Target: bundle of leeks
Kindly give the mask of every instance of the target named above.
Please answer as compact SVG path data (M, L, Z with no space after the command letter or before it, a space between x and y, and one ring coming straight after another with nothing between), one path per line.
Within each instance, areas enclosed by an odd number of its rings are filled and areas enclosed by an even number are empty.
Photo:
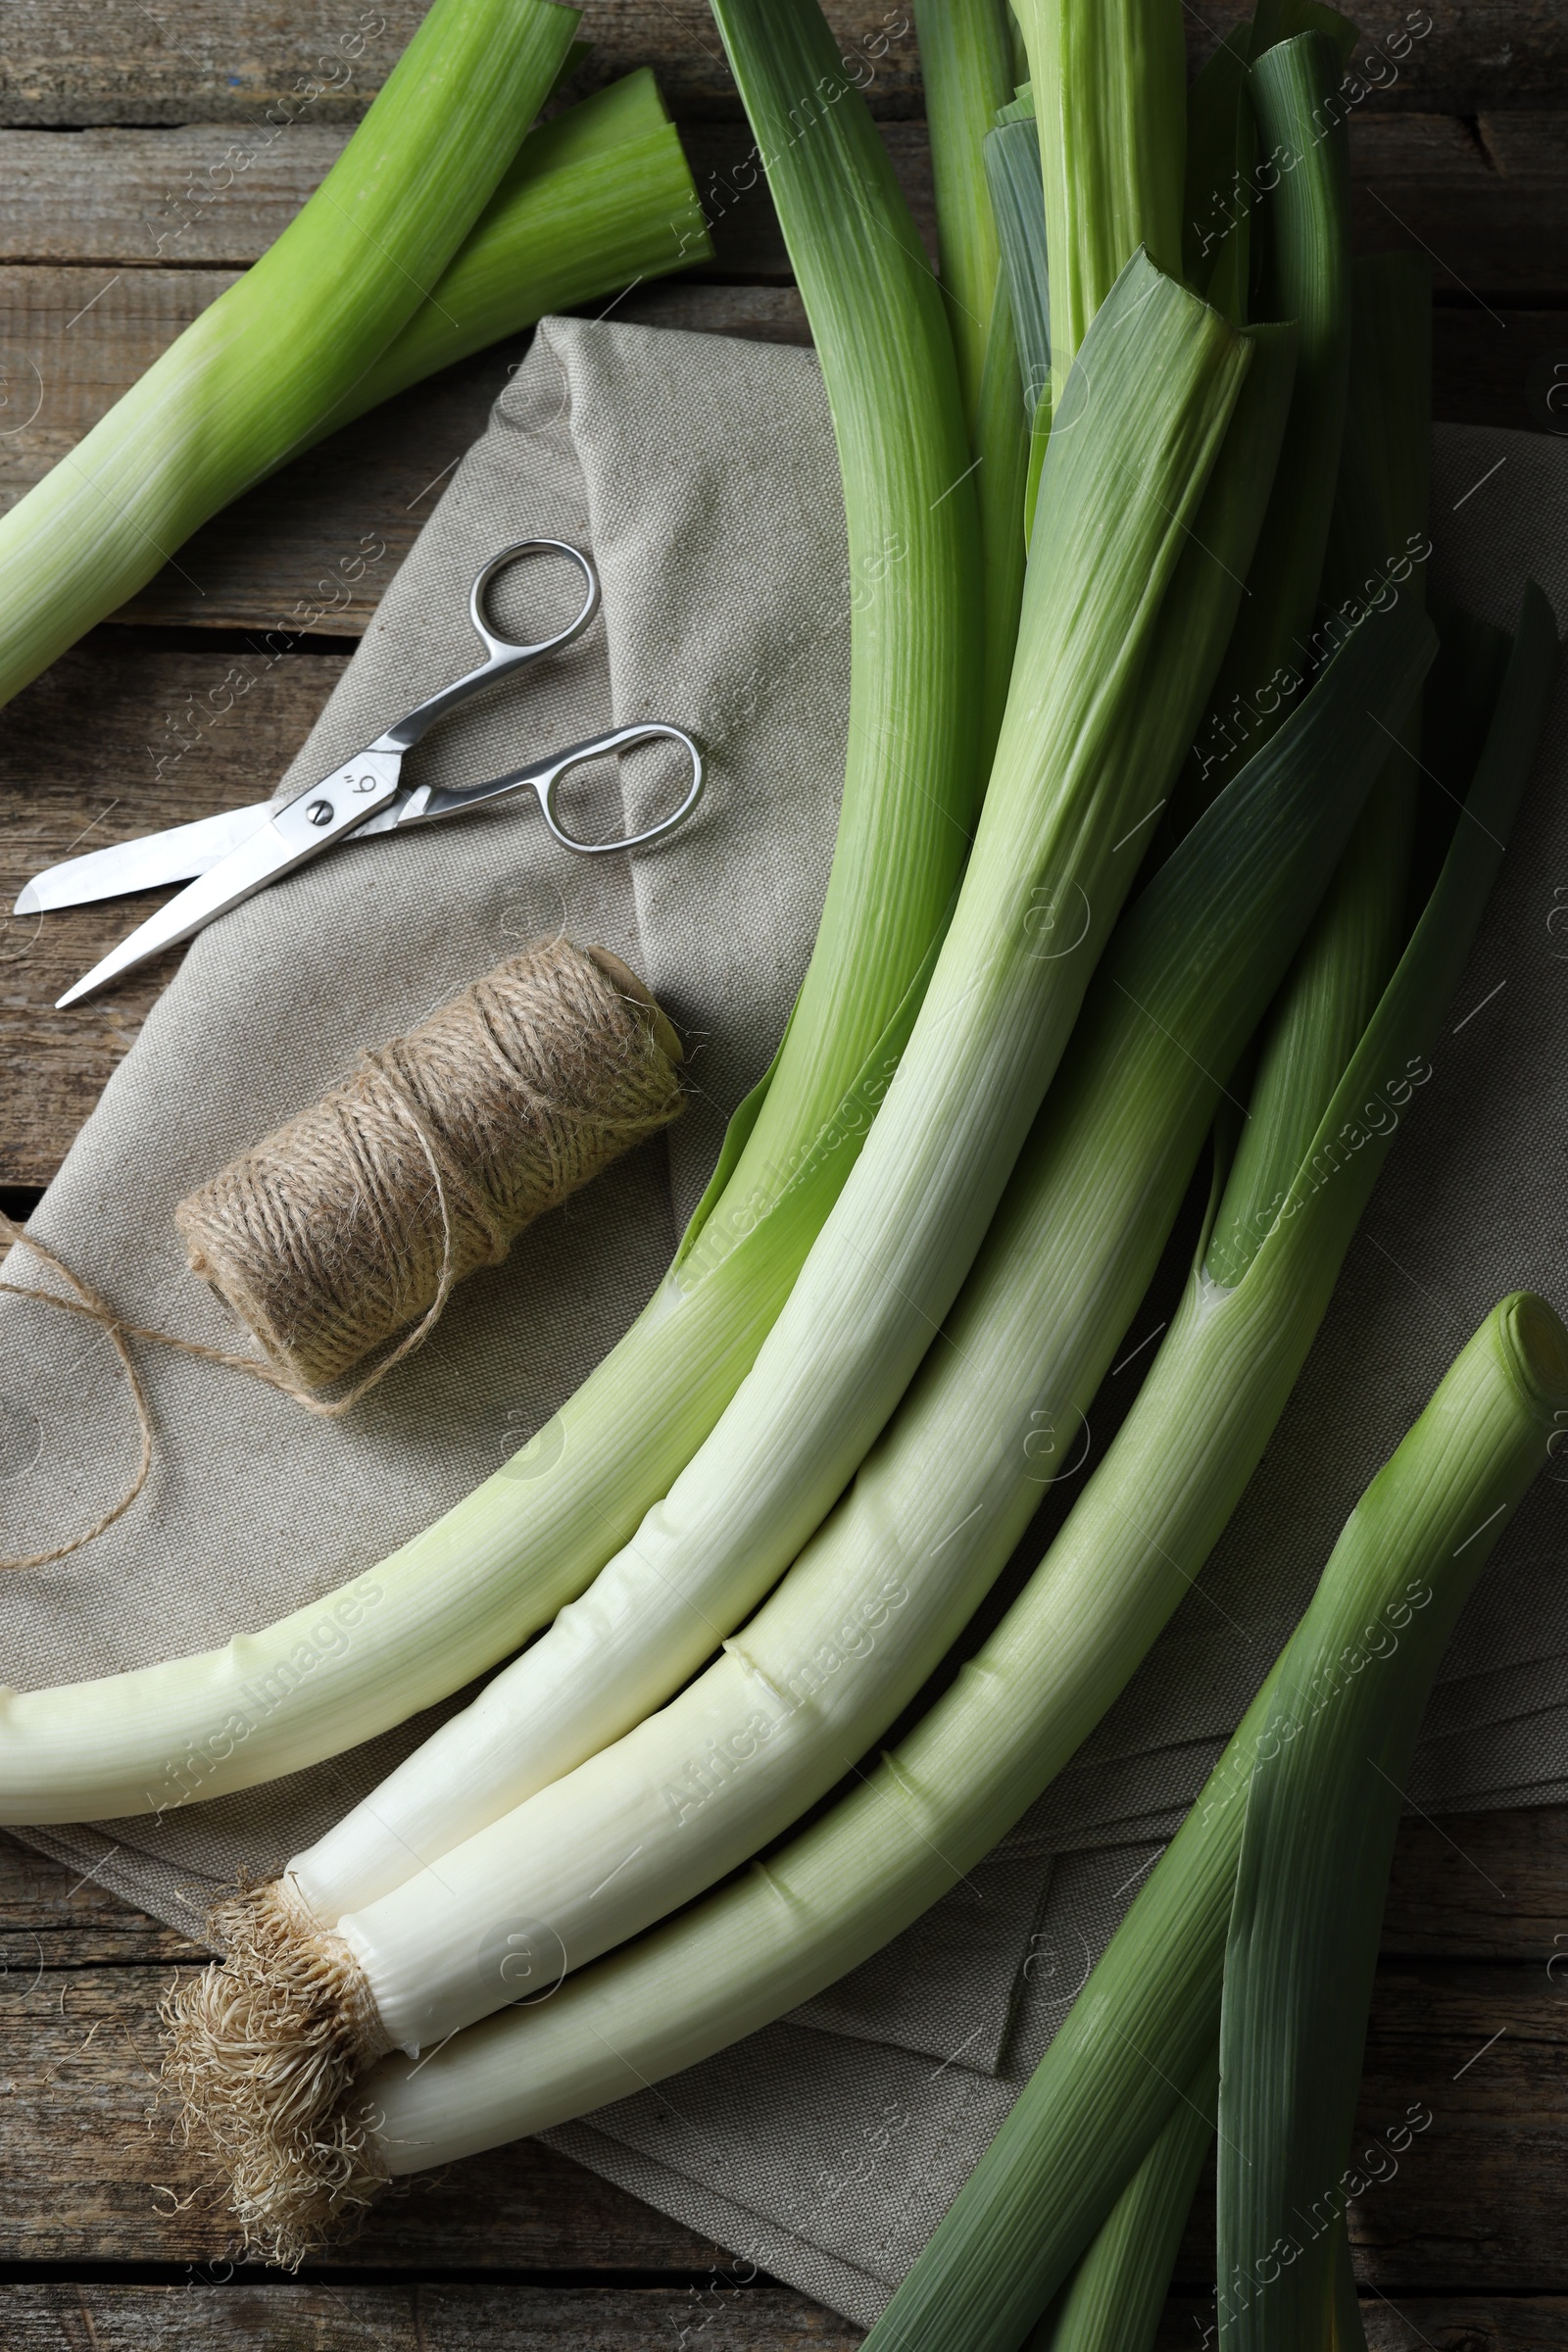
M1445 615L1478 707L1447 738L1468 816L1424 906L1409 906L1419 688L1437 640L1422 612L1426 288L1402 262L1350 270L1344 128L1332 102L1348 26L1313 0L1284 0L1185 94L1177 0L1060 0L1024 12L1031 82L1015 92L1001 4L923 8L946 272L946 317L876 134L810 0L714 0L817 338L843 463L855 597L849 758L839 845L812 966L773 1071L737 1119L710 1190L650 1309L563 1413L555 1467L526 1486L504 1473L356 1587L229 1648L95 1685L10 1697L0 1729L7 1815L22 1821L158 1809L186 1760L202 1796L299 1767L405 1717L504 1656L566 1600L551 1631L274 1886L224 1907L228 1961L173 2004L173 2076L256 2242L292 2259L390 2175L580 2113L779 2016L893 1936L1015 1821L1123 1686L1203 1561L1282 1411L1391 1136L1362 1105L1415 1082L1477 921L1530 764L1556 642L1534 591L1512 649ZM1004 1624L893 1754L803 1833L791 1827L869 1750L964 1627L1032 1513L1043 1452L1080 1418L1151 1274L1212 1118L1258 1038L1243 1141L1221 1159L1189 1292L1125 1427ZM1297 159L1259 213L1184 246L1183 221L1257 141ZM538 1921L564 1985L545 2007L514 2013L516 1967L487 1929L518 1914ZM991 775L957 890L978 746ZM350 1641L312 1643L317 1616L352 1608Z

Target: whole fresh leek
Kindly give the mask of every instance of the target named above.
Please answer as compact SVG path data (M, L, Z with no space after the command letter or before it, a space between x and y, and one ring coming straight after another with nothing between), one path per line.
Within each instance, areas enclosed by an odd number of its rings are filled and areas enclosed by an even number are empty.
M1568 1397L1568 1333L1544 1301L1523 1293L1497 1306L1448 1370L1428 1407L1352 1512L1295 1638L985 2155L866 2340L875 2352L1012 2352L1167 2121L1220 2025L1222 1968L1241 1958L1245 1990L1237 2001L1227 1981L1219 2125L1222 2188L1248 2255L1263 2257L1311 2232L1294 2196L1310 2206L1340 2175L1351 2123L1360 2034L1333 2061L1320 2096L1308 2080L1333 2029L1352 2021L1338 2005L1340 1906L1304 1902L1311 1884L1342 1885L1332 1853L1360 1886L1345 1989L1370 1979L1383 1889L1366 1896L1378 1858L1385 1874L1421 1714L1453 1625L1509 1515L1546 1460L1547 1441ZM1275 2283L1235 2305L1221 2221L1221 2340L1294 2349L1329 2340L1333 2277L1326 2235ZM1372 1802L1369 1760L1392 1776L1393 1796ZM1233 2100L1241 2094L1246 2141L1232 2140ZM1352 1782L1372 1820L1362 1831L1348 1789ZM1238 1884L1238 1849L1251 1853L1247 1886Z
M77 638L145 584L201 522L272 468L344 399L435 285L499 180L567 54L578 15L548 0L437 0L325 180L261 260L203 313L69 455L0 520L0 703L9 699Z
M1541 1428L1568 1381L1568 1344L1552 1310L1526 1295L1505 1303L1461 1357L1420 1423L1431 1448L1408 1440L1363 1498L1353 1571L1333 1608L1313 1602L1277 1677L1267 1743L1250 1780L1224 1965L1217 2199L1220 2346L1289 2352L1324 2343L1344 2256L1348 2156L1389 1871L1425 1704L1454 1623L1477 1574L1474 1552L1489 1549L1545 1448ZM1416 1551L1409 1537L1431 1506L1424 1490L1439 1444L1462 1503L1448 1506L1451 1535L1443 1548Z
M778 0L764 13L770 50L754 68L775 196L810 318L838 437L844 477L853 599L849 738L838 842L812 964L774 1066L734 1118L718 1167L666 1278L630 1332L524 1452L388 1561L270 1627L204 1653L59 1690L5 1694L0 1706L0 1817L38 1822L153 1812L247 1787L322 1759L403 1720L497 1663L582 1590L668 1487L735 1393L842 1185L906 1037L973 822L979 654L976 527L956 372L942 304L881 141L811 0ZM786 106L819 81L827 89L808 137L792 138ZM762 44L760 8L748 37Z
M1256 1460L1314 1332L1359 1209L1392 1140L1393 1119L1362 1120L1358 1106L1422 1052L1463 965L1533 758L1556 661L1555 635L1544 600L1533 588L1460 831L1414 935L1321 1125L1284 1212L1234 1293L1196 1281L1168 1378L1148 1391L1022 1595L955 1684L863 1785L748 1874L564 1983L552 2000L475 2027L416 2067L390 2060L369 2079L365 2116L344 2132L345 2180L412 2172L582 2114L693 2063L798 2005L872 1953L956 1882L1022 1814L1103 1712L1198 1570ZM1216 1936L1222 1943L1230 1889L1221 1871ZM1163 1966L1152 1957L1145 1991L1164 1984Z

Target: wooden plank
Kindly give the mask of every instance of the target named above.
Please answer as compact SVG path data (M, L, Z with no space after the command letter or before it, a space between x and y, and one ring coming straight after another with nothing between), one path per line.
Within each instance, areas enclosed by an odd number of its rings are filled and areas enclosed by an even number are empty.
M169 130L0 131L0 263L191 270L243 267L265 250L324 175L347 133L303 123L268 147L246 148L228 129L203 125ZM1356 240L1369 249L1420 241L1438 257L1449 282L1473 285L1487 294L1568 294L1568 114L1489 115L1478 122L1434 113L1376 113L1368 107L1351 116ZM692 119L681 125L696 183L712 223L716 256L710 274L778 281L789 276L787 257L764 184L738 188L752 146L744 125ZM929 251L936 247L927 130L915 120L884 122L882 132Z
M795 286L715 285L677 279L634 293L615 308L615 318L631 322L808 346L812 339L802 297Z
M0 907L7 909L28 874L73 853L268 796L345 665L341 656L270 656L260 639L254 652L194 654L154 650L128 632L101 632L66 656L8 708L0 741ZM62 991L159 901L145 896L39 916L0 919L0 1062L13 1076L0 1142L0 1183L45 1184L178 960L178 949L147 965L112 992L60 1013L52 1008Z
M725 2271L692 2286L583 2288L524 2283L500 2286L437 2283L391 2287L216 2279L198 2270L178 2287L62 2282L0 2286L0 2334L11 2352L204 2352L220 2342L242 2341L250 2352L362 2352L372 2342L386 2352L518 2352L537 2343L567 2352L664 2352L691 2344L693 2351L851 2352L861 2331L801 2295L770 2285L740 2285ZM1406 2298L1396 2309L1369 2294L1362 2307L1370 2352L1409 2352L1420 2342L1439 2352L1560 2352L1568 2343L1568 2299L1538 2295ZM1197 2352L1213 2313L1194 2297L1169 2303L1156 2341L1156 2352Z
M0 1977L0 2234L8 2262L108 2261L170 2264L230 2260L238 2251L230 2223L212 2194L202 2159L172 2141L169 2116L158 2109L158 2001L172 1980L168 1966L37 1967L35 1960ZM377 2206L362 2235L333 2250L334 2268L417 2274L421 2267L566 2272L703 2271L716 2259L715 2247L532 2140L459 2165Z
M1351 119L1352 233L1357 251L1426 250L1439 292L1493 301L1559 298L1568 288L1568 115L1539 117L1534 136L1513 140L1507 129L1514 118L1487 119L1509 168L1474 125L1452 117L1426 114L1367 115Z
M132 1908L91 1877L66 1868L0 1833L0 1975L10 1982L29 1982L39 1967L55 1969L190 1960L194 1947L181 1933Z
M166 130L93 129L65 133L0 129L0 263L92 269L100 275L78 298L85 301L115 270L238 270L263 254L317 187L348 138L345 130L302 124L242 170L246 150L225 127L198 125ZM731 278L780 279L790 270L765 182L748 165L752 138L745 124L698 121L682 124L688 158L711 225L716 258L702 272ZM935 222L927 130L918 120L881 125L902 185L934 255ZM189 299L188 318L221 287L216 283ZM744 190L731 183L737 172L756 183Z
M1560 2227L1568 2181L1568 2116L1562 2092L1568 2064L1568 1989L1537 1970L1390 1961L1380 1966L1368 2034L1353 2153L1379 2174L1396 2169L1349 2208L1359 2276L1396 2298L1404 2286L1482 2290L1518 2283L1555 2292L1568 2289L1568 2248ZM1389 2147L1390 2131L1424 2110L1433 2121L1401 2153Z
M66 133L0 129L0 260L4 262L188 268L237 267L253 261L279 235L339 156L349 134L346 128L305 122L260 135L230 126L205 125L158 130L97 128Z
M1568 178L1568 118L1553 112L1485 112L1477 119L1476 139L1494 169L1506 177Z
M1411 1817L1401 1823L1384 1920L1382 1950L1387 1959L1457 1958L1525 1963L1544 1971L1554 1955L1568 1952L1568 1809L1557 1807L1446 1817L1440 1821ZM1567 1957L1551 1968L1552 1978L1568 1977Z
M861 2331L803 2296L775 2286L740 2286L723 2276L687 2287L595 2289L534 2284L492 2286L437 2284L386 2287L214 2281L198 2274L182 2286L113 2286L57 2282L0 2287L0 2339L15 2352L203 2352L222 2343L242 2342L252 2352L522 2352L523 2346L548 2345L556 2352L615 2352L633 2346L722 2352L742 2343L752 2352L851 2352Z
M1429 1819L1411 1816L1401 1822L1385 1915L1382 1949L1386 1961L1442 1960L1516 1964L1539 1973L1568 1946L1568 1806ZM0 1933L20 1951L33 1935L44 1938L53 1965L191 1958L195 1948L173 1930L131 1909L101 1886L0 1833ZM1551 1968L1552 1980L1568 1983L1567 1958Z
M1561 2092L1568 2033L1564 1993L1538 1970L1430 1963L1417 1969L1393 1963L1379 1972L1355 2151L1379 2145L1382 2180L1349 2209L1360 2276L1396 2300L1407 2291L1499 2292L1515 2281L1551 2293L1568 2292L1568 2252L1558 2223L1568 2185L1568 2123ZM170 1981L167 1965L59 1969L34 1963L0 1981L0 2236L10 2261L210 2261L233 2252L222 2212L202 2200L202 2163L152 2125L158 1998ZM713 2249L529 2141L468 2160L376 2208L362 2236L332 2251L334 2267L590 2270L702 2268ZM1196 2218L1180 2277L1211 2277L1212 2203ZM1414 2119L1420 2128L1396 2160L1388 2155L1389 2135Z
M312 0L203 0L176 13L168 1L11 0L0 84L0 121L17 126L221 122L326 123L355 120L385 76L424 13L424 0L340 0L328 11ZM1462 9L1430 10L1389 5L1363 18L1370 41L1382 41L1380 106L1457 113L1568 105L1568 22L1554 0L1469 0ZM653 64L676 111L735 117L739 102L704 0L589 0L583 29L595 48L572 87L588 88L643 64ZM909 7L879 0L828 0L825 14L874 111L893 117L918 112L918 62ZM1199 64L1222 34L1250 11L1250 0L1211 0L1201 11L1186 11L1191 60ZM1398 56L1389 42L1412 23L1429 27Z
M1413 2352L1422 2343L1432 2352L1563 2352L1568 2345L1568 2299L1526 2293L1490 2296L1401 2296L1396 2308L1375 2292L1362 2299L1361 2314L1370 2352ZM1214 2317L1212 2302L1186 2296L1171 2298L1162 2317L1153 2352L1200 2352Z

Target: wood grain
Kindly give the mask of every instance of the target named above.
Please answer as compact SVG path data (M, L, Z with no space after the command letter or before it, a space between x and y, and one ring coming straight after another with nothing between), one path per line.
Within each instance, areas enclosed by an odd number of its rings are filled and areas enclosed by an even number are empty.
M341 656L270 656L262 639L251 652L198 654L154 650L130 632L100 632L64 658L9 707L0 740L0 1062L11 1075L0 1144L0 1184L46 1183L179 958L179 949L148 964L116 989L61 1013L52 1008L62 991L161 900L153 894L24 919L9 914L12 902L27 875L79 850L269 797L345 664Z
M737 2287L720 2275L711 2281L641 2288L430 2283L397 2287L213 2280L196 2268L182 2284L151 2286L50 2283L0 2287L0 2338L12 2352L201 2352L239 2341L251 2352L504 2352L537 2343L562 2352L630 2352L643 2346L672 2352L847 2352L861 2340L859 2329L803 2297L771 2285ZM1568 2299L1541 2295L1403 2298L1397 2310L1370 2294L1362 2303L1369 2352L1407 2352L1420 2342L1439 2352L1560 2352L1568 2342ZM1212 2312L1191 2297L1172 2300L1159 2330L1155 2352L1196 2352Z
M187 270L242 268L267 248L318 183L345 142L343 130L302 122L240 168L246 150L227 129L204 124L167 130L93 129L66 134L0 130L0 263ZM1388 114L1366 106L1349 119L1357 242L1374 250L1401 242L1428 246L1451 280L1496 294L1568 294L1568 114L1486 114L1477 119L1420 112ZM781 235L763 183L741 193L732 180L752 149L744 124L697 119L681 125L694 177L712 225L716 259L705 273L730 279L781 280L790 274ZM923 121L883 122L882 134L928 249L936 250L928 137Z
M724 2352L743 2342L750 2352L851 2352L861 2331L804 2297L773 2286L738 2288L720 2282L632 2289L514 2285L418 2284L401 2287L216 2283L197 2275L180 2286L152 2287L50 2284L0 2287L0 2338L11 2352L210 2352L218 2344L243 2343L248 2352L503 2352L503 2347L549 2346L553 2352L620 2352L621 2347L658 2346L661 2352Z
M329 123L357 119L424 14L424 0L201 0L177 11L165 0L11 0L0 84L0 122L17 126L220 122L267 128L268 121ZM1377 100L1384 107L1456 113L1568 106L1568 23L1554 0L1473 0L1421 12L1385 1L1360 14L1369 41L1382 41L1424 15L1431 30L1410 43L1391 82ZM737 117L740 104L704 0L589 0L582 29L595 48L571 86L586 89L643 64L654 65L676 111ZM919 112L918 59L909 7L877 0L827 0L826 17L875 110L887 116ZM1212 0L1200 11L1187 11L1190 53L1196 64L1250 9L1250 0Z
M1529 2293L1494 2296L1401 2296L1396 2307L1374 2292L1363 2295L1361 2314L1370 2352L1412 2352L1422 2344L1431 2352L1560 2352L1568 2343L1568 2299ZM1167 2303L1153 2352L1199 2352L1214 2317L1213 2304L1182 2295Z
M0 262L184 268L242 266L258 258L285 227L330 168L351 134L344 128L301 122L264 139L237 135L233 127L202 124L160 130L95 128L73 132L0 130Z
M1351 2207L1358 2265L1366 2284L1396 2299L1446 2289L1497 2294L1517 2279L1540 2291L1568 2292L1568 2248L1553 2225L1568 2190L1568 1990L1548 1969L1562 1909L1568 1808L1526 1815L1489 1814L1402 1826L1367 2047L1357 2147L1382 2138L1416 2107L1429 2116L1388 2179ZM194 1947L42 1858L0 1839L0 2242L19 2260L221 2261L230 2245L220 2212L151 2195L149 2181L163 2180L180 2201L202 2185L201 2168L149 2128L158 1996L172 1965L193 1965ZM468 2161L378 2210L363 2238L333 2253L338 2269L696 2269L714 2259L705 2242L531 2142ZM1212 2278L1212 2186L1200 2194L1176 2276L1188 2285Z

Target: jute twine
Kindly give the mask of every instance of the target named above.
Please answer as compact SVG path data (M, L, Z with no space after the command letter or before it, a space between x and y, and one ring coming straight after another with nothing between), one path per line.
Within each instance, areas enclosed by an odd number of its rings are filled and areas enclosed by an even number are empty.
M0 1570L44 1566L91 1543L126 1511L144 1487L154 1454L151 1412L126 1341L142 1338L261 1380L321 1417L338 1418L428 1337L455 1284L479 1266L499 1263L523 1228L681 1112L681 1044L646 986L610 952L558 939L531 945L438 1009L409 1035L366 1052L352 1076L180 1202L173 1213L191 1266L253 1332L266 1356L239 1355L126 1321L54 1253L0 1213L0 1236L24 1245L66 1282L68 1295L3 1280L0 1289L101 1323L121 1359L139 1420L140 1460L124 1494L88 1529L49 1550L0 1562ZM316 1394L403 1333L347 1394L329 1400Z

